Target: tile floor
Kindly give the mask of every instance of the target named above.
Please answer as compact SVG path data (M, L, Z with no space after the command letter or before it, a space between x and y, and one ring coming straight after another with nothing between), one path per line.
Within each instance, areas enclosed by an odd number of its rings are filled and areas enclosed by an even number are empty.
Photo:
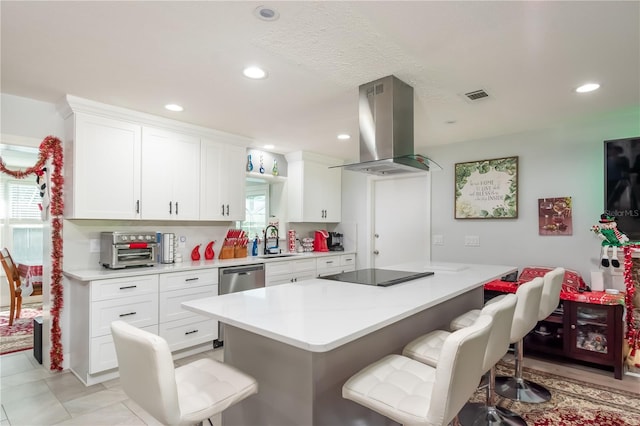
M0 399L2 408L0 426L69 425L159 425L159 423L126 396L121 387L118 379L87 387L83 384L69 371L54 373L47 371L33 358L32 350L0 356ZM534 358L525 358L525 365L556 374L602 385L640 393L640 378L625 375L622 380L614 380L612 372L577 365L553 363ZM177 366L205 356L221 361L223 352L221 348L176 361ZM221 426L221 415L211 418L214 426ZM512 354L507 354L505 360L512 358Z

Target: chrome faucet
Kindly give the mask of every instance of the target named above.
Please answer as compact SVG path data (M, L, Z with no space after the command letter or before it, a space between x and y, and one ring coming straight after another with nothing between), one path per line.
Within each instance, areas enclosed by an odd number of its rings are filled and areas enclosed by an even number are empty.
M271 254L273 253L269 253L269 249L274 248L279 248L279 241L278 228L274 225L269 225L265 228L264 235L264 254L266 255ZM271 247L267 248L267 243L269 239L275 239L275 245ZM269 235L269 231L271 227L272 228L271 232Z

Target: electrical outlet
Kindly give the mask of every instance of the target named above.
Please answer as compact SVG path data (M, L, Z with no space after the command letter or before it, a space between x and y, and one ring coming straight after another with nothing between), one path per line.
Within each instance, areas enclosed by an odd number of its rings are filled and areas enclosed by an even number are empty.
M180 236L178 240L178 248L185 248L186 246L186 236Z
M465 241L464 245L467 246L474 246L472 247L480 246L479 237L480 236L465 236Z
M444 239L443 235L439 234L437 235L433 235L432 239L433 245L444 245Z
M89 242L89 252L92 253L99 253L100 251L100 240L98 239L90 239Z

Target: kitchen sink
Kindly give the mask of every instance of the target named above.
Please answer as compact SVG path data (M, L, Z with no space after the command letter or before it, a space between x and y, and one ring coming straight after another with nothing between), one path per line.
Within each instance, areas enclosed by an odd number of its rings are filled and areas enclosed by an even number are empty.
M293 257L298 255L295 253L281 253L277 254L273 254L259 255L255 257L266 259L271 258Z

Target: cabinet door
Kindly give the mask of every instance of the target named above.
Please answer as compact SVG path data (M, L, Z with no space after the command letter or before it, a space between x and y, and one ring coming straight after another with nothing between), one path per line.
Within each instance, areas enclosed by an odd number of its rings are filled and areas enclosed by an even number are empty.
M245 152L244 148L210 140L203 140L201 146L200 164L201 170L201 178L200 219L205 220L218 220L222 221L239 220L245 220L245 174L244 170Z
M227 194L225 202L229 206L227 215L226 220L233 220L241 221L245 220L246 209L245 192L245 172L246 150L242 147L227 145L225 151L223 165L220 169L224 174L219 181L221 186L220 191Z
M337 169L329 169L330 165L338 164L338 159L333 163L326 161L315 161L307 159L300 160L298 155L296 158L288 157L288 176L289 194L288 210L290 222L314 222L318 223L341 222L341 171Z
M341 169L331 169L327 168L325 172L325 182L323 198L324 198L324 222L332 223L336 223L341 221Z
M576 302L571 304L571 336L569 350L573 357L586 361L611 365L618 362L621 357L621 319L622 306L589 304Z
M164 220L168 219L185 220L199 219L199 215L200 143L199 138L148 127L143 128L142 147L141 176L142 198L141 215L143 219L155 219Z
M96 219L139 219L141 135L141 126L127 122L82 114L76 114L74 138L72 142L73 149L72 164L65 167L71 167L72 178L65 181L66 186L72 189L65 194L67 211L65 215L69 218Z

